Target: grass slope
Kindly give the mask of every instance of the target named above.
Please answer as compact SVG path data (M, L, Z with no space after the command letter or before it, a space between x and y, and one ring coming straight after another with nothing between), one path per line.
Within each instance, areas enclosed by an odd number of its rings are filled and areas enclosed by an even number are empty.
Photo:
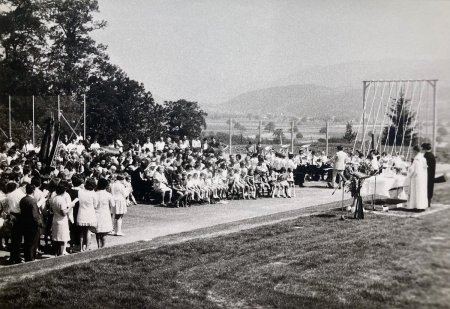
M419 218L403 218L386 216L368 215L364 221L349 220L340 221L334 216L313 216L216 238L189 242L73 266L18 283L10 284L0 291L0 303L2 308L17 307L90 307L203 308L263 307L274 308L421 308L426 307L447 308L450 303L450 236L448 230L450 223L450 211L446 210Z

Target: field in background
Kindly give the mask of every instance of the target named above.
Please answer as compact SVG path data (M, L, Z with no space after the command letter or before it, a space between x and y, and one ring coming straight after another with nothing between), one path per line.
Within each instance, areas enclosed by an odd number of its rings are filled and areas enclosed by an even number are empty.
M325 133L320 133L320 130L324 128L326 124L325 121L317 120L309 120L307 121L297 121L296 126L298 130L304 137L300 139L296 139L296 143L309 143L317 141L318 139L325 138ZM242 117L243 118L233 118L233 120L245 127L245 130L237 130L232 124L232 135L238 135L242 134L245 137L255 138L259 133L259 120L250 119ZM291 122L289 119L285 120L281 119L264 119L262 122L262 139L274 139L273 133L263 129L268 122L273 121L276 129L281 128L286 138L290 140L291 134ZM229 130L228 118L214 118L208 117L206 120L207 128L203 131L207 135L211 135L213 133L222 132L228 134ZM346 122L343 123L330 121L328 126L329 138L340 138L345 134L346 126ZM425 137L431 137L432 131L431 123L423 126L421 130L421 135ZM353 131L357 133L359 126L359 120L352 122ZM450 133L450 123L443 122L439 126L445 126ZM381 131L381 122L375 129L377 136ZM373 126L371 126L367 130L372 132ZM360 129L360 134L362 134L362 129Z

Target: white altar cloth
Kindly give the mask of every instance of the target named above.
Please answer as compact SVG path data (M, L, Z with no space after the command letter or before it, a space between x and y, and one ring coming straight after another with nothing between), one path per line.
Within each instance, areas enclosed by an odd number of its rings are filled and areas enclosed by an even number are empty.
M403 175L391 174L382 174L380 175L373 176L364 180L361 190L361 196L366 196L374 194L383 196L390 197L404 198L405 192L403 191L403 187L407 186L407 177ZM398 188L400 189L394 191L390 193L390 189Z

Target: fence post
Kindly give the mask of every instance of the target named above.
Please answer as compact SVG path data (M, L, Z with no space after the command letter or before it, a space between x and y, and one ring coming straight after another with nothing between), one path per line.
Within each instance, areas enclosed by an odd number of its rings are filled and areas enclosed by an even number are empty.
M326 156L328 156L329 150L329 133L328 128L329 128L328 124L328 120L326 120Z
M364 155L365 153L365 143L366 125L366 118L365 120L366 114L366 81L363 81L363 108L362 129L362 151Z
M262 136L261 138L262 132L262 120L259 120L259 141L261 144Z
M229 155L233 154L232 153L232 148L231 150L232 146L232 120L230 117L229 122Z
M83 97L84 95L83 102L83 119L84 117L83 122L84 126L83 127L83 136L85 141L86 139L86 96L84 93Z
M58 94L57 99L57 113L58 113L57 115L58 123L60 123L60 118L61 114L60 109L60 97Z
M436 101L437 93L437 80L436 80L432 82L433 92L433 123L432 142L433 147L432 150L433 152L436 156L436 146L437 126L437 99Z
M32 99L32 141L34 147L35 145L35 98L33 94Z
M8 110L9 126L9 137L11 140L12 136L11 121L11 96L9 96L8 103Z
M294 150L294 121L291 121L291 151L293 154Z

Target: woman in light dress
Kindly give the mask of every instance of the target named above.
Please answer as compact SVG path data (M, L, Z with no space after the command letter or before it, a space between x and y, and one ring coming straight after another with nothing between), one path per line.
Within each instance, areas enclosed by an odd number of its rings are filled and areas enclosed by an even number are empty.
M51 198L50 205L53 213L52 230L52 241L54 242L56 249L56 255L67 255L66 248L67 244L70 240L69 221L69 212L73 206L70 202L70 197L68 201L65 195L66 191L66 186L61 183L56 187L56 196Z
M97 219L96 237L98 248L103 248L106 243L106 235L112 231L113 229L111 217L111 210L114 206L114 200L111 193L106 191L109 185L109 181L103 178L99 180L97 186L98 203L95 210Z
M97 218L95 209L98 207L98 195L94 190L96 186L96 181L92 178L87 178L85 185L85 189L79 190L78 194L79 204L79 208L77 216L77 224L80 230L80 241L81 251L84 251L88 249L90 245L90 236L89 231L95 230L97 226Z
M427 164L423 154L420 152L420 148L418 146L414 146L412 151L413 161L408 171L409 194L408 198L407 209L416 209L423 210L428 207L427 188Z
M124 184L124 178L122 175L118 175L115 182L111 186L111 193L114 200L113 215L114 213L114 230L116 236L123 236L124 234L122 231L122 223L123 215L127 213L127 198L130 192L126 188Z

